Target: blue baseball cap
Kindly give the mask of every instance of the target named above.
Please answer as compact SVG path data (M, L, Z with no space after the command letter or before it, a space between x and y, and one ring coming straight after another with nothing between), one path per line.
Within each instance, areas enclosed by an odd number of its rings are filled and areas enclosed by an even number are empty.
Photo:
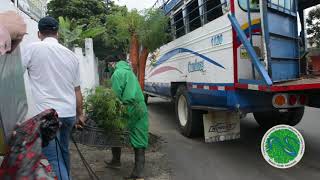
M58 31L59 27L59 24L57 20L52 17L48 16L46 17L45 17L41 19L40 20L38 24L38 28L40 32L43 31L47 30L54 31Z

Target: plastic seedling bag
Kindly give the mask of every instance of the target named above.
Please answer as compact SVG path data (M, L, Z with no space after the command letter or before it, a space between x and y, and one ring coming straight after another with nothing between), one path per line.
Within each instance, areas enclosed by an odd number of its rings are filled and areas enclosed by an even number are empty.
M20 50L18 47L15 51L10 54L0 55L0 154L3 154L5 150L5 146L17 122L21 122L25 120L25 117L28 109L23 76L24 73L21 62Z

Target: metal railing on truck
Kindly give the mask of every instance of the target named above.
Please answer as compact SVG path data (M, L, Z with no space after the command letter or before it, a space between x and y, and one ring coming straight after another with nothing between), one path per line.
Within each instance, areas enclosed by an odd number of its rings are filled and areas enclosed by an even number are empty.
M196 29L220 17L224 14L223 11L223 7L227 5L227 0L226 0L222 3L219 3L215 6L208 10L205 8L212 4L209 3L216 3L217 1L213 1L205 0L201 5L197 5L194 9L189 9L189 13L188 10L189 6L194 2L198 2L197 0L193 0L188 3L185 8L182 8L175 13L173 17L174 21L175 22L171 24L171 29L172 29L171 33L172 37L177 38L178 38L186 34L191 32ZM190 18L197 10L199 15L194 17ZM183 11L187 11L187 12L184 18L183 16ZM175 19L178 15L182 17L181 18ZM203 13L199 10L203 7ZM197 25L193 27L192 26L192 25ZM222 1L218 0L220 2ZM215 12L217 13L212 13Z

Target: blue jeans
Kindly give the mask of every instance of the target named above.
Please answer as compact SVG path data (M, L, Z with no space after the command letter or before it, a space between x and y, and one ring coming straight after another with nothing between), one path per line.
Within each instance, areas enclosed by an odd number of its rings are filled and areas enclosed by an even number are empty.
M70 117L66 118L59 118L59 121L63 123L57 134L57 138L59 142L58 142L54 139L55 140L50 141L49 145L42 150L42 151L47 158L57 176L59 180L67 180L71 179L71 175L69 179L70 171L70 166L69 145L69 141L71 132L74 125L75 125L76 119L75 117ZM57 143L60 143L60 147L59 144Z

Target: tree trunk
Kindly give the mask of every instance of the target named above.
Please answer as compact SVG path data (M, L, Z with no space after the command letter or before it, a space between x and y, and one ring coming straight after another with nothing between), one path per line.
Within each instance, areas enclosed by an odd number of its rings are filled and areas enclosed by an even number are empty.
M138 69L139 53L139 44L137 34L136 35L135 33L131 35L130 50L130 55L129 57L132 64L132 68L134 73L137 75Z
M143 91L144 89L145 73L146 62L148 57L149 51L147 48L143 47L142 51L140 55L139 62L139 82L142 89Z

